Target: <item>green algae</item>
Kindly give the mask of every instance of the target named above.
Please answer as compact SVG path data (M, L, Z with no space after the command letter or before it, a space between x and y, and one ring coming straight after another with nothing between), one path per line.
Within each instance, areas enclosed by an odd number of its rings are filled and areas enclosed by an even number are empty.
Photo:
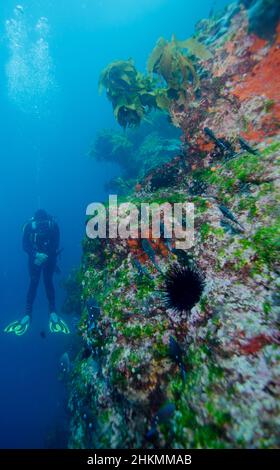
M209 185L217 187L221 201L223 198L223 193L228 192L232 194L236 192L235 188L237 187L238 182L245 183L251 180L253 174L254 176L254 182L259 180L266 165L265 158L280 150L280 142L274 142L268 146L257 155L253 155L248 153L242 153L241 155L237 156L231 160L224 162L223 165L214 172L209 168L196 170L192 173L192 177L205 182ZM231 172L231 175L225 176L225 172ZM269 191L268 187L264 186L265 190Z
M265 301L263 304L263 310L266 316L268 317L272 310L272 307L270 302L269 301Z
M203 197L196 196L192 198L192 203L194 204L195 208L195 212L198 214L202 214L206 212L207 212L208 208L207 202L207 198Z
M253 219L257 214L258 210L257 206L257 202L259 198L258 196L250 196L252 195L244 197L239 201L238 206L238 210L241 211L246 211L248 212L247 216L249 219Z
M148 323L145 325L140 324L126 325L121 325L119 329L120 332L127 338L132 340L135 339L141 339L146 338L153 337L158 334L160 334L163 329L164 329L164 325L161 325Z
M164 344L163 340L162 339L163 334L159 334L158 336L157 334L157 340L155 341L153 346L154 356L157 359L159 359L168 357L169 352L169 348L167 344Z
M137 290L135 295L137 300L145 300L147 297L151 295L151 293L155 288L156 284L154 279L146 276L142 276L139 280L139 275L137 275Z
M279 151L280 149L280 142L278 142L276 141L267 146L264 150L261 151L261 155L264 157L268 156L274 153Z
M207 222L205 222L200 225L199 230L201 239L203 242L205 241L211 236L215 237L219 239L223 239L224 237L224 232L225 234L224 229L211 226L212 225Z
M118 363L124 351L124 348L122 347L118 347L113 350L113 351L110 358L111 366L114 368Z
M265 101L264 106L264 112L267 114L271 112L271 111L274 107L276 103L274 100L270 99L269 99Z
M237 180L243 182L247 182L253 174L255 179L261 174L263 169L263 165L258 155L245 154L237 158L229 161L227 165L227 169L232 170L236 181Z
M200 307L203 312L205 312L207 307L207 296L202 296L202 297L199 303Z
M227 440L225 437L225 426L229 424L230 420L230 415L221 408L219 408L215 402L215 388L223 377L223 370L215 364L211 357L211 352L206 346L196 347L192 346L186 356L187 371L185 384L178 378L172 379L170 383L170 396L173 397L176 408L176 412L174 420L175 441L180 445L187 442L188 447L197 448L224 448L228 446ZM208 423L199 421L195 410L192 403L192 397L194 393L203 393L201 380L204 374L202 373L206 363L208 368L207 381L207 385L204 390L207 399L203 405L204 409L208 412Z
M209 223L205 222L200 227L200 234L202 241L206 241L209 236L211 232L211 225Z
M258 229L255 233L253 237L253 241L255 245L258 254L258 258L264 263L270 265L274 263L280 262L280 218L276 223L271 226L267 227L262 227Z

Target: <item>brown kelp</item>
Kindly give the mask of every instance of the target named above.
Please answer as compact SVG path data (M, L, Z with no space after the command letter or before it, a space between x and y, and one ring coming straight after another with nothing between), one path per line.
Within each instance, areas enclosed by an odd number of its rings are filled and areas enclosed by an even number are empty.
M171 100L179 101L186 98L186 92L191 86L195 91L199 86L199 77L191 60L183 53L183 49L187 48L185 42L179 42L173 37L170 43L163 38L159 39L148 60L147 69L150 74L156 74L159 78L164 80L164 88L158 88L156 94L157 106L161 109L168 109ZM189 47L191 44L189 41Z
M118 61L110 63L102 72L99 81L99 91L102 92L103 88L106 90L107 97L111 102L113 107L115 118L122 127L134 127L139 125L144 116L149 113L152 109L156 107L156 103L153 88L153 84L151 79L138 72L132 60L126 61Z
M111 63L102 71L99 81L99 91L106 90L107 97L111 101L116 119L123 128L138 126L146 115L150 113L152 109L168 110L172 100L179 101L186 98L186 90L191 88L194 92L199 86L199 78L192 60L187 56L186 51L200 59L206 60L212 57L211 52L201 43L191 38L185 41L177 41L174 35L170 43L163 38L160 38L150 56L147 65L148 75L144 75L137 70L132 59L125 61L116 61ZM158 79L162 80L160 84Z

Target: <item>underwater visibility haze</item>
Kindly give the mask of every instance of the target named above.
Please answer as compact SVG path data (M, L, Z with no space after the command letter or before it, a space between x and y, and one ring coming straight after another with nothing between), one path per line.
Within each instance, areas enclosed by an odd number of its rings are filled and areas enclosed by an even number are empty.
M273 448L278 446L277 427L279 416L279 335L277 328L280 305L279 293L280 279L279 159L280 141L280 8L278 0L188 0L28 0L22 1L0 0L0 182L1 186L0 299L0 448L98 448ZM143 203L193 203L195 215L194 245L188 249L178 249L174 240L161 230L158 240L149 232L145 238L90 239L86 234L86 207L93 202L107 203L110 193L139 207ZM35 286L41 273L37 296Z

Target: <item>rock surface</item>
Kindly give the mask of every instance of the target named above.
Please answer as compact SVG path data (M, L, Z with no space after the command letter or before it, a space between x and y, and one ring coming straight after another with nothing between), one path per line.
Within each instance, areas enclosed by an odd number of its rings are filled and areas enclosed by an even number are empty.
M184 154L146 176L127 200L139 204L143 202L178 202L187 200L195 203L195 244L189 251L177 250L165 240L148 240L148 245L138 240L85 240L82 267L82 298L84 307L80 327L84 346L76 359L71 380L69 406L72 414L70 448L271 448L279 446L279 391L280 353L279 349L280 279L280 175L279 169L280 147L280 23L268 38L259 36L250 27L252 10L246 10L243 3L229 7L221 17L201 21L197 26L196 39L206 44L212 55L207 61L197 60L201 82L199 93L195 97L191 91L184 104L175 103L169 111L173 122L182 129ZM205 287L200 300L190 311L180 312L167 309L164 298L165 274L174 263L195 268L204 276ZM176 339L182 350L185 378L170 353L170 336ZM205 128L212 130L218 140L227 145L225 150L205 133ZM165 404L174 404L174 408L164 408Z

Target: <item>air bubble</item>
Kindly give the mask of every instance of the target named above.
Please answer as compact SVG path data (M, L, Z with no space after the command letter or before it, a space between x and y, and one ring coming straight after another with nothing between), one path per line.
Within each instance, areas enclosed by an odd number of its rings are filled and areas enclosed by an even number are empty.
M17 5L14 11L14 16L5 22L7 39L10 52L10 57L6 67L6 71L8 82L8 89L10 98L25 112L30 112L37 115L44 111L46 107L46 99L48 99L50 91L55 88L54 71L52 58L50 54L48 41L47 37L49 32L49 23L47 17L41 17L37 22L33 31L28 23L21 5ZM37 38L35 41L33 33L34 29L37 34Z

